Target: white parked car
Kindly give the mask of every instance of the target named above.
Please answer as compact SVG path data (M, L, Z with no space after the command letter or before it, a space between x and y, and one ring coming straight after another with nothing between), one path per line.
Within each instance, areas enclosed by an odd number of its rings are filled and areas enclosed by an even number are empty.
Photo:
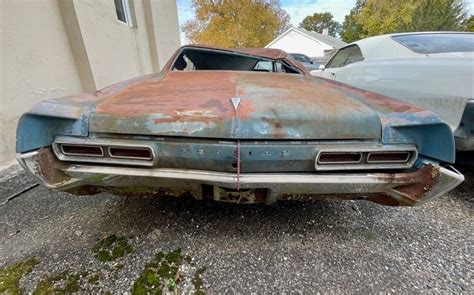
M312 75L338 81L355 87L372 91L417 105L434 112L452 128L455 136L457 150L464 151L474 151L474 33L454 32L420 32L383 35L360 40L339 49L337 53L323 66L318 70L311 71Z

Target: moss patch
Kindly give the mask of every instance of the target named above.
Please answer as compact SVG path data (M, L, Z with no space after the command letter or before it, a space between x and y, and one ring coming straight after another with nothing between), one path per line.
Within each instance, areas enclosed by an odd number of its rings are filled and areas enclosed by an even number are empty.
M32 271L32 269L40 262L34 257L24 261L18 262L3 269L0 269L0 293L13 294L21 294L21 290L19 286L19 282L22 277L26 274Z
M168 291L181 293L178 291L186 279L181 271L181 270L184 265L193 267L191 264L192 259L188 256L183 257L181 253L181 248L166 254L162 252L157 253L152 261L146 264L144 269L134 284L131 291L133 295L150 294L161 294ZM195 271L191 279L196 294L205 294L203 287L203 282L200 276L205 272L205 267Z
M97 242L92 249L96 258L100 261L104 262L111 261L124 256L128 254L133 252L133 246L129 242L127 238L123 237L119 237L115 235L111 235Z
M37 285L32 295L62 294L69 294L80 291L82 290L81 285L81 278L85 276L80 273L70 273L66 271L56 276L48 276L41 280Z
M205 294L204 290L203 281L201 277L200 277L206 270L206 268L204 267L197 269L192 279L192 283L194 287L195 291L195 294L199 294L201 295Z
M100 272L99 274L98 272L93 274L88 278L88 283L95 285L97 285L99 281L101 278Z

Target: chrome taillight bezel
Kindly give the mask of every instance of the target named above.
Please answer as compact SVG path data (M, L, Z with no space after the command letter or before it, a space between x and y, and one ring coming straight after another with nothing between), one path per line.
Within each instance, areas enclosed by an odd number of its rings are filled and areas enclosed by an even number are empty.
M339 146L334 144L334 145L321 148L317 153L315 160L315 170L320 171L352 170L367 170L390 169L406 169L412 167L418 157L418 152L415 145L381 145L373 146L359 145L355 144L353 145ZM324 162L320 161L321 156L330 153L361 153L361 160L358 162L342 162L344 161ZM393 161L369 161L369 155L377 153L407 153L407 157L406 160L400 161L395 160Z
M105 139L88 139L58 136L55 140L52 146L54 153L59 160L71 162L79 162L112 164L136 166L153 166L157 164L156 149L153 144L146 141ZM65 145L100 147L102 154L100 155L90 155L65 153L62 146ZM110 153L110 148L146 150L150 152L150 157L117 156Z

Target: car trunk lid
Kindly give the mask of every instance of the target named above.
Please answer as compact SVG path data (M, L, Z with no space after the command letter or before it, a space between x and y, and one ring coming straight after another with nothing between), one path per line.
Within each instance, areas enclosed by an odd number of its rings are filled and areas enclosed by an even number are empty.
M278 73L216 71L196 71L194 72L170 72L163 78L150 79L122 90L103 99L90 115L89 131L93 132L164 136L176 136L236 139L286 139L290 140L311 139L379 139L382 131L378 113L362 102L356 97L321 79L298 75Z

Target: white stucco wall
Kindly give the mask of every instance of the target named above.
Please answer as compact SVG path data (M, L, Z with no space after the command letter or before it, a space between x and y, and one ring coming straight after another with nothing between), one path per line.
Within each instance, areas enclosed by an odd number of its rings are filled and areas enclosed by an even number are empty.
M99 89L116 82L141 75L140 68L136 52L134 36L132 29L128 25L118 21L115 11L114 1L74 0L74 4L83 40L97 89Z
M285 51L289 53L301 53L311 57L321 58L324 57L324 50L331 50L332 47L314 40L301 34L294 31L287 32L288 33L268 47L271 48L280 49Z
M180 46L179 31L175 0L140 0L130 1L135 27L117 21L114 0L0 0L0 122L0 167L5 164L14 160L16 127L19 117L39 101L99 89L119 81L160 70L174 51Z
M100 89L111 84L134 77L155 72L162 68L169 58L180 45L176 1L170 0L152 1L148 0L138 1L130 1L133 10L134 28L117 20L114 1L78 0L74 0L74 6L82 36L84 45L97 89Z
M157 1L149 0L151 3L151 10L155 24L154 26L155 40L157 48L157 52L160 69L164 66L177 49L182 45L179 37L180 32L179 29L179 25L177 17L177 4L175 0L163 0Z
M36 0L32 1L2 0L0 4L0 82L0 165L15 159L15 134L17 121L21 115L39 101L50 98L64 96L82 92L81 84L64 27L59 9L55 0Z

